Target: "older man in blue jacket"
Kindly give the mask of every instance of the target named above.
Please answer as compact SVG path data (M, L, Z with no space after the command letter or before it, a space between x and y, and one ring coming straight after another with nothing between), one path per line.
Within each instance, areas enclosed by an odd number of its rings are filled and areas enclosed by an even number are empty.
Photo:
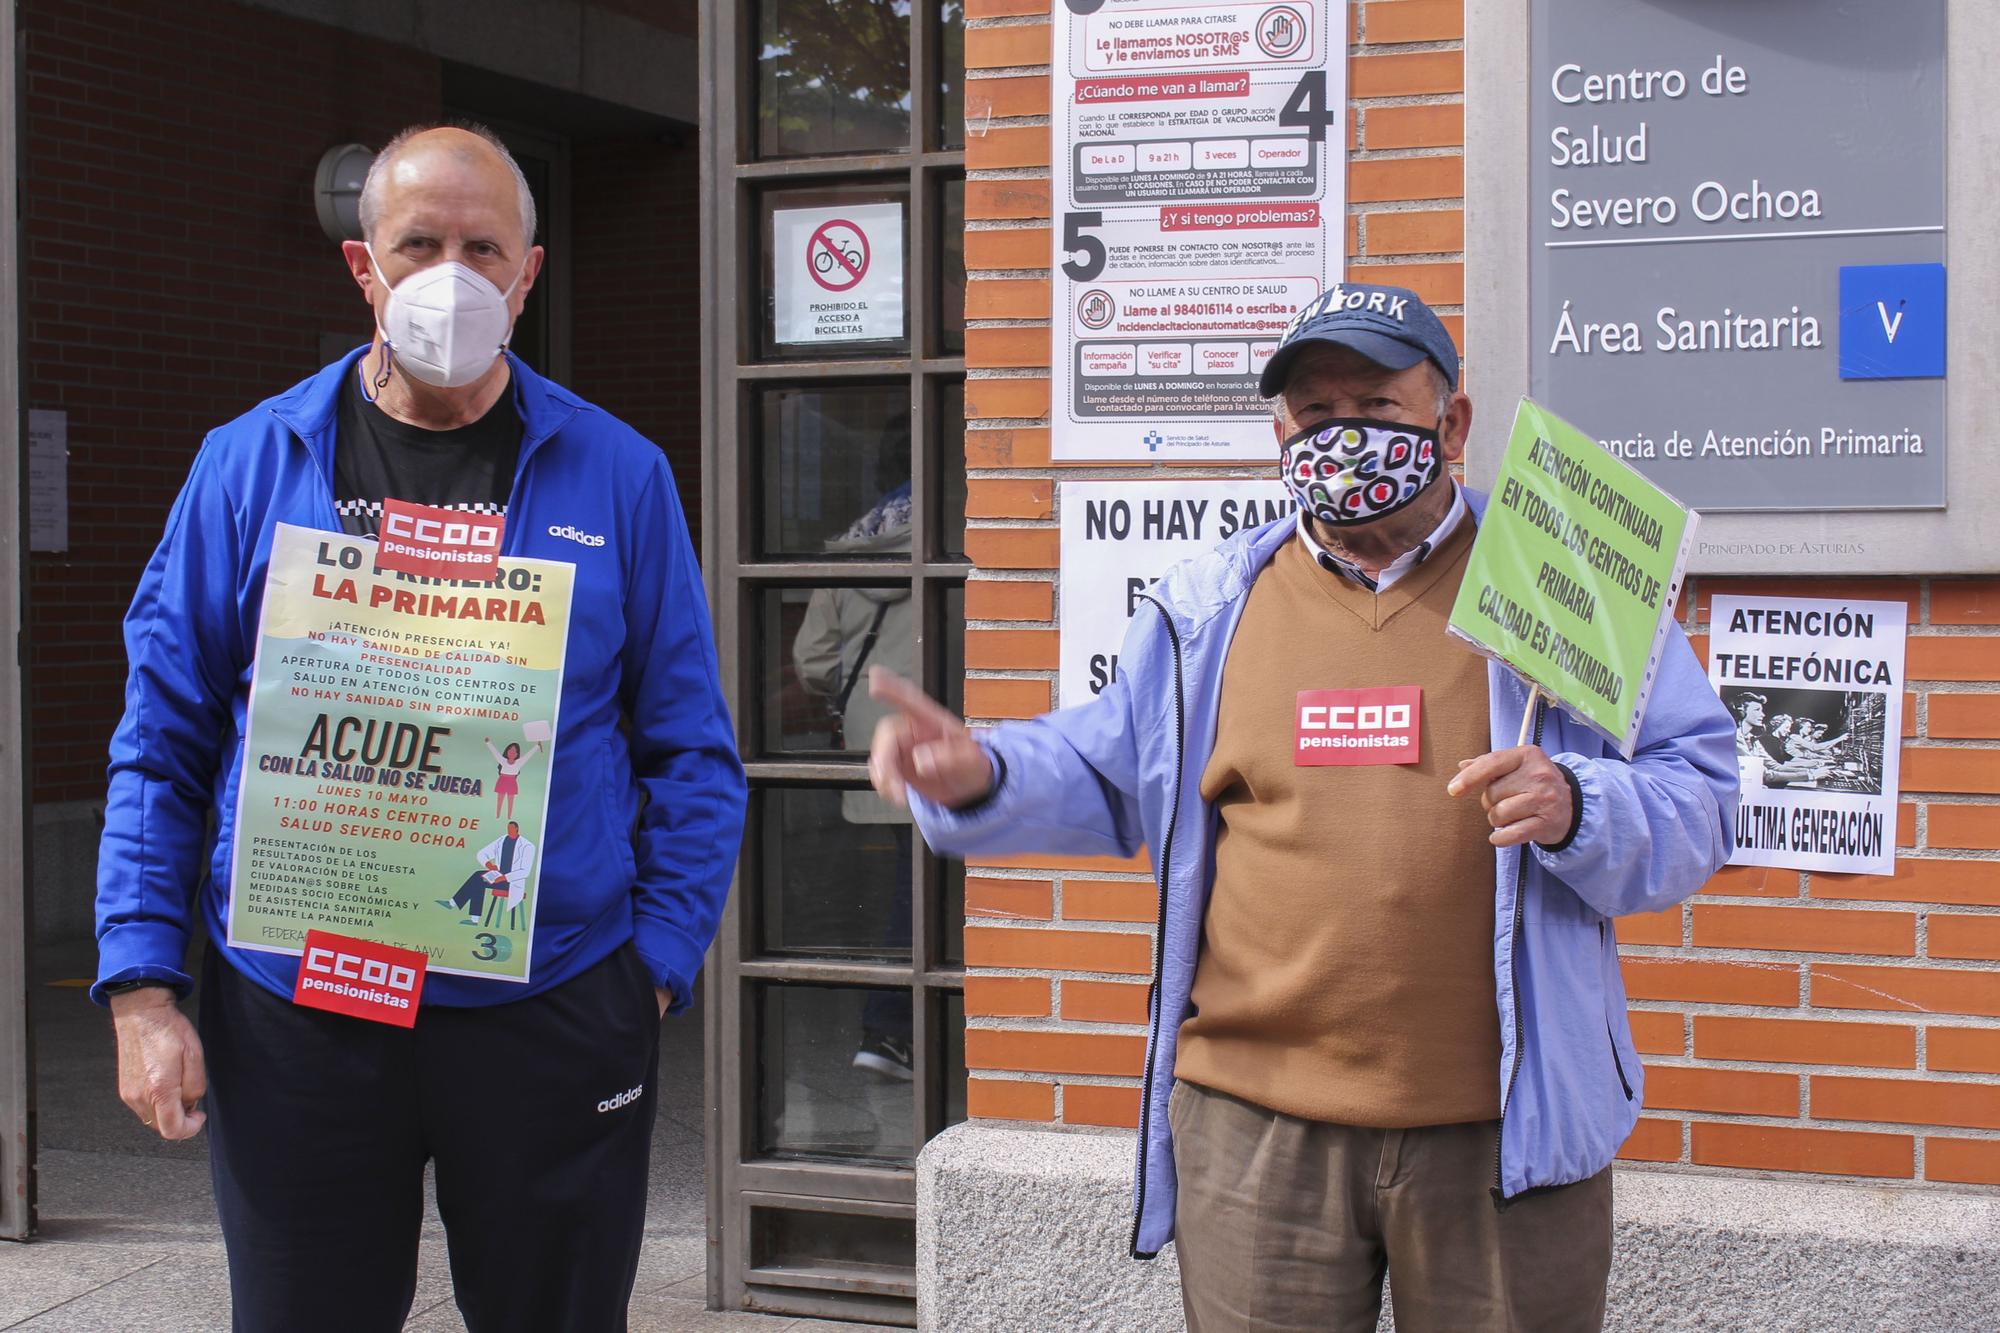
M720 686L703 588L673 481L661 451L623 423L532 372L504 348L540 265L532 196L516 163L488 131L438 127L399 134L376 159L360 200L365 241L345 244L345 259L376 320L373 343L214 432L204 442L125 621L130 666L125 713L113 740L98 895L99 977L93 993L114 1011L121 1098L165 1139L189 1138L205 1124L239 1330L400 1329L414 1298L425 1163L433 1161L459 1306L471 1330L622 1329L642 1237L662 1014L686 1007L734 869L746 788ZM532 969L524 982L443 973L428 978L409 1030L292 1004L299 957L224 944L252 665L274 528L283 523L374 538L387 500L504 519L503 555L573 563L575 574L543 849L533 885ZM198 1031L175 1006L194 984L184 961L198 912L210 935Z
M1387 1272L1400 1330L1593 1329L1601 1325L1611 1253L1611 1161L1640 1112L1642 1075L1627 1023L1612 917L1673 905L1728 859L1736 777L1732 725L1679 629L1671 629L1640 738L1629 762L1560 711L1538 703L1520 746L1528 689L1444 632L1485 500L1451 478L1472 421L1452 342L1436 316L1410 291L1347 283L1301 311L1263 374L1285 477L1301 510L1174 569L1146 594L1121 651L1119 677L1092 702L976 735L905 682L880 672L873 687L899 709L877 728L870 772L884 795L909 801L931 846L958 855L1043 851L1124 855L1149 846L1159 881L1156 975L1139 1137L1133 1251L1144 1258L1175 1240L1191 1329L1373 1330Z

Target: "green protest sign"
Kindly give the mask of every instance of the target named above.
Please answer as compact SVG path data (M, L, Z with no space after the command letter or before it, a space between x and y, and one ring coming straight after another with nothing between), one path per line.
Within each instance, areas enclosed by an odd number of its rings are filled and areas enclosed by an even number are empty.
M1449 622L1450 631L1483 653L1501 660L1629 756L1636 740L1699 516L1575 428L1524 397Z

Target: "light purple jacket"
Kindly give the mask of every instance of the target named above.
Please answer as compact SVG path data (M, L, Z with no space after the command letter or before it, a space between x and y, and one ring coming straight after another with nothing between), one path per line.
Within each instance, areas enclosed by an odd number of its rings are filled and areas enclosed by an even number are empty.
M1503 1110L1493 1192L1498 1206L1526 1192L1584 1180L1608 1165L1638 1119L1643 1074L1632 1044L1611 917L1666 908L1693 893L1730 856L1737 778L1732 723L1678 626L1670 629L1634 758L1629 762L1557 708L1544 711L1537 741L1577 779L1583 803L1576 833L1562 850L1496 851L1494 969L1503 1054L1496 1075ZM1295 530L1290 517L1245 533L1165 574L1136 613L1120 655L1118 677L1091 702L981 733L1005 777L991 799L962 814L913 798L918 825L935 851L962 856L1042 852L1126 856L1151 847L1161 897L1135 1187L1134 1256L1149 1259L1173 1237L1176 1178L1167 1109L1180 1025L1191 1012L1190 997L1214 866L1216 815L1198 791L1214 742L1225 657L1254 578ZM1515 744L1528 691L1509 670L1489 667L1490 735L1495 750ZM1484 512L1486 496L1466 491L1476 517Z

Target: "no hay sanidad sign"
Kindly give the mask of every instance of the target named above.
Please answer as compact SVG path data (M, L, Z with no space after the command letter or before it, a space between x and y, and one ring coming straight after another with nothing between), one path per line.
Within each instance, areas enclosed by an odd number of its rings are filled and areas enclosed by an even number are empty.
M1527 398L1523 398L1449 623L1450 632L1516 671L1629 756L1634 747L1699 517L1596 442Z

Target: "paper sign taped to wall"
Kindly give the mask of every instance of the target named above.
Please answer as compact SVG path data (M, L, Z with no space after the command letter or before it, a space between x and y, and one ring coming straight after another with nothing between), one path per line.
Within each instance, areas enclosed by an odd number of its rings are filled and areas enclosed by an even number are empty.
M1835 873L1894 874L1907 612L1905 602L1718 595L1712 599L1709 678L1736 721L1736 746L1741 783L1732 864L1783 867Z

